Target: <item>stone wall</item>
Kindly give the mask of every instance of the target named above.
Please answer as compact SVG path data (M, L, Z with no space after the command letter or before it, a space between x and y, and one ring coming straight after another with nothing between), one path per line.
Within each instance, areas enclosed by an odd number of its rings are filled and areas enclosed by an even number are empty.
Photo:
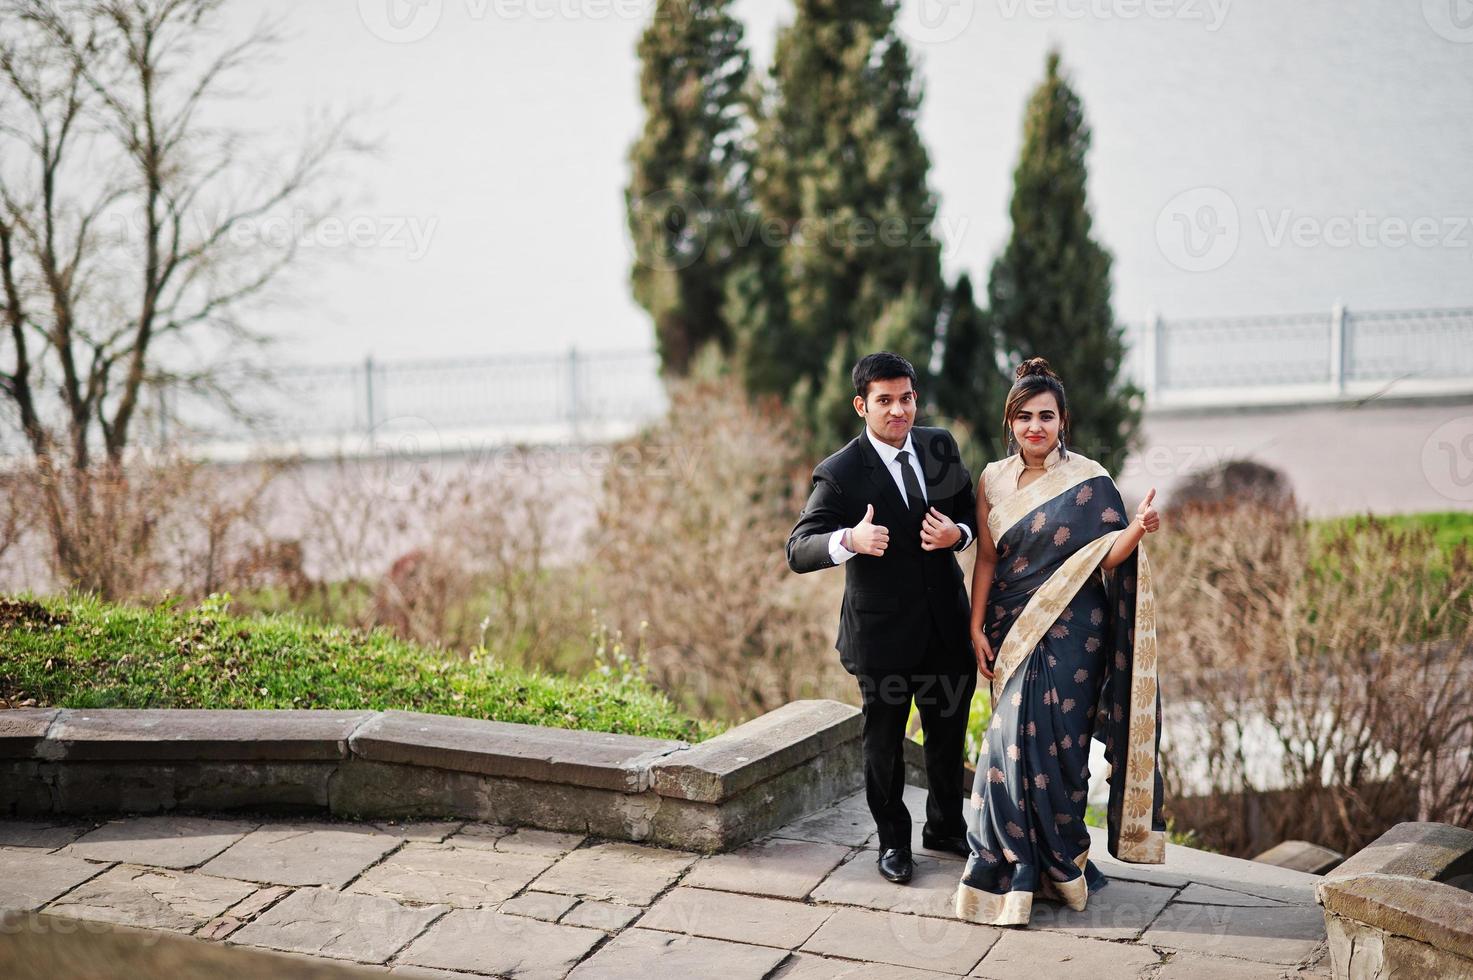
M187 810L325 811L346 817L456 817L653 843L710 853L730 849L862 787L860 711L837 701L809 700L791 703L700 744L400 711L21 709L0 712L0 817Z
M1323 908L1335 978L1373 979L1401 977L1473 977L1473 831L1440 823L1407 822L1398 824L1334 869L1316 889L1316 899Z

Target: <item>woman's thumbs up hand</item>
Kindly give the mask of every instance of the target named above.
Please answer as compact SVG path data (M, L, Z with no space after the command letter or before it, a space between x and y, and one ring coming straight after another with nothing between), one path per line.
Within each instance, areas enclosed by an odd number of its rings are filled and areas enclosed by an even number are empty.
M1160 517L1152 505L1156 489L1152 487L1138 508L1135 517L1146 532L1154 532L1160 529Z

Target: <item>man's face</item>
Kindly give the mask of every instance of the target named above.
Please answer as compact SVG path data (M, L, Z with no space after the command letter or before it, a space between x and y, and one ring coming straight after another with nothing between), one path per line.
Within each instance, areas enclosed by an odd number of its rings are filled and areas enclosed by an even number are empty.
M914 423L917 400L915 391L909 378L902 378L877 380L869 384L866 398L854 397L855 410L865 419L867 427L877 439L897 448L902 447Z

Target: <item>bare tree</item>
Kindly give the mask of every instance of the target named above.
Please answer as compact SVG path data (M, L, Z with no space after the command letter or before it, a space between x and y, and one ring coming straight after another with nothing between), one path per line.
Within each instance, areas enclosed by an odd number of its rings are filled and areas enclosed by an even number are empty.
M334 162L355 149L346 114L323 120L286 153L254 165L248 132L218 122L234 79L279 41L275 28L263 22L243 38L224 37L224 0L0 0L0 302L0 419L16 425L51 491L43 505L63 569L67 566L66 507L87 506L87 478L95 462L119 470L150 392L185 391L206 395L236 414L247 414L232 391L229 353L268 342L242 316L298 260L299 235L270 239L261 230L290 212L296 226L311 229L333 206L315 199ZM202 363L184 364L203 344L215 346Z

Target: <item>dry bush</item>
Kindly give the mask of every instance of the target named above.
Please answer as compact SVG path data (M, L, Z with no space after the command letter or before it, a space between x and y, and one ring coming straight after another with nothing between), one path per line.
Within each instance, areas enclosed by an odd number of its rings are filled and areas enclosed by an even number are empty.
M577 573L554 565L569 534L571 502L568 493L536 465L536 453L520 447L467 458L453 457L338 459L298 482L296 494L307 515L307 542L320 576L339 583L324 595L320 616L364 627L381 625L416 643L463 649L482 643L492 653L524 663L550 664L583 633L582 597L568 583Z
M671 387L671 410L663 423L614 448L604 481L604 491L592 551L601 600L599 616L626 637L642 635L651 679L688 708L706 715L734 719L766 711L796 698L844 696L852 686L839 664L832 641L843 574L796 576L787 568L783 546L806 498L811 467L803 456L803 442L789 413L776 404L754 406L733 381L701 379Z
M1179 824L1196 829L1209 847L1251 856L1284 839L1306 839L1349 854L1400 820L1430 820L1466 825L1473 821L1473 562L1465 545L1443 559L1429 530L1404 531L1374 518L1357 527L1314 528L1293 507L1212 503L1179 508L1153 552L1160 609L1164 699L1168 712L1163 750L1169 809Z
M123 599L168 590L187 596L204 596L240 574L243 555L272 546L261 529L261 495L281 468L267 463L254 470L221 470L176 454L118 462L102 461L83 469L61 467L44 457L11 470L6 477L15 495L26 501L23 516L43 554L50 585L90 592L107 599Z

